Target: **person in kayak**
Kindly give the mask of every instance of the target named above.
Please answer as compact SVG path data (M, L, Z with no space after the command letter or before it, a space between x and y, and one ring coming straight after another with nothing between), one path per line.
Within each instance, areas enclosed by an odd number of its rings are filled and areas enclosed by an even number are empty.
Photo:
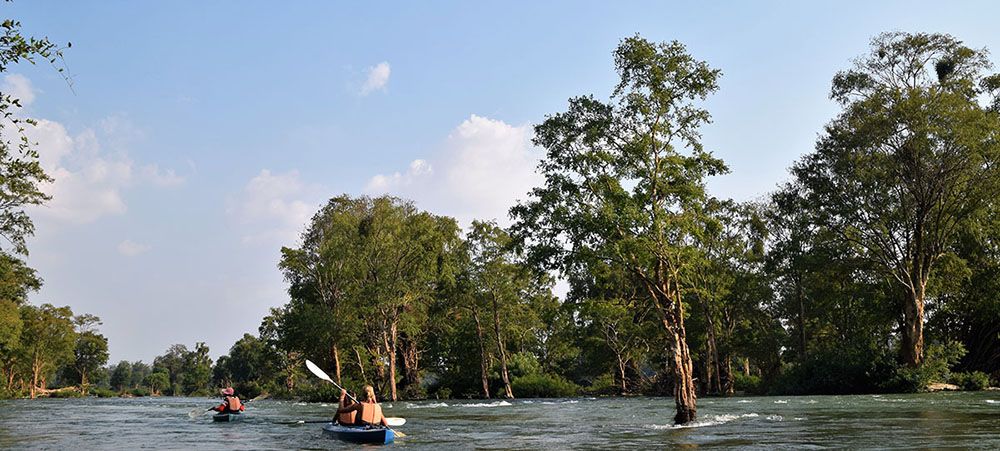
M338 422L345 424L341 420L342 414L352 413L356 413L352 425L375 425L388 426L375 396L374 389L371 385L364 386L365 398L362 402L350 404L346 404L347 391L341 389L340 402L341 407L337 410L338 418Z
M245 410L245 408L238 397L234 393L234 389L230 387L221 390L221 394L223 395L223 402L212 409L220 413L225 413L234 414L239 413Z

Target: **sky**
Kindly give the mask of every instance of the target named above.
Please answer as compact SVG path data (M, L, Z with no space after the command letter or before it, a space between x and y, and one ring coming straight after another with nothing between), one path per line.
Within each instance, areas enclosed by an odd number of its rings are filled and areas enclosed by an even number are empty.
M0 92L16 94L25 106L21 114L38 119L39 126L29 131L54 182L45 186L53 201L30 211L36 226L28 260L46 283L30 302L62 305L101 317L113 360L151 360L175 343L207 342L215 358L246 332L255 333L263 316L289 299L277 263L281 246L294 246L307 221L324 201L335 196L392 194L415 200L418 207L468 223L473 219L507 220L506 212L540 180L534 169L543 152L531 145L532 126L563 110L569 97L590 94L605 99L616 82L611 53L622 38L638 34L650 40L683 42L693 56L723 71L719 92L704 103L715 121L703 129L705 147L726 161L732 172L708 182L713 195L741 200L761 199L788 178L787 167L811 149L820 130L839 110L828 96L832 76L866 51L870 38L882 31L948 32L975 48L1000 49L996 23L1000 7L992 2L847 1L673 2L438 2L110 1L68 2L20 0L0 5L3 16L21 20L25 33L73 45L64 51L69 83L48 64L13 66L0 77Z

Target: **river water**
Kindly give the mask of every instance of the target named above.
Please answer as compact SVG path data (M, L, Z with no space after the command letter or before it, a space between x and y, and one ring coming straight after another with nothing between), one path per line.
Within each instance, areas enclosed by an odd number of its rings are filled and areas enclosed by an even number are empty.
M700 398L697 422L680 427L671 426L673 399L664 398L563 399L395 402L383 404L387 416L406 417L407 425L397 428L409 435L390 446L411 449L578 449L700 447L754 449L899 448L971 448L1000 449L1000 392L901 395ZM137 398L129 399L49 399L0 401L0 448L29 449L349 449L355 447L322 436L319 424L281 425L278 421L317 420L330 415L335 407L326 404L263 400L248 405L245 421L238 423L212 423L210 415L190 415L194 409L205 409L218 401L206 398Z

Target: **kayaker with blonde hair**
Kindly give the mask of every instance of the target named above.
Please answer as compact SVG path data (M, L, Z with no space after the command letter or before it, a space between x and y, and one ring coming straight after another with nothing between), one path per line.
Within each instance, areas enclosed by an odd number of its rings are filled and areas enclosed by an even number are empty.
M340 402L340 407L337 411L337 418L339 423L347 425L344 421L348 419L347 415L354 413L352 425L375 425L388 426L384 417L380 406L377 402L374 389L371 385L364 386L364 399L357 403L347 404L347 394L346 390L341 389Z

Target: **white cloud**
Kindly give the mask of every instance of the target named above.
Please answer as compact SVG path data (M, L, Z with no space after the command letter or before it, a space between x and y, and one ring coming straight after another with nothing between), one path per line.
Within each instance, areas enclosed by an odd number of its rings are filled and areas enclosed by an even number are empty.
M5 76L3 84L0 87L0 92L13 97L19 100L22 107L26 107L34 102L35 94L33 86L30 80L22 75L18 74L12 74Z
M94 133L89 129L74 137L70 137L63 125L47 120L39 120L38 127L30 127L25 131L31 140L38 143L38 149L42 166L53 181L41 185L42 190L53 197L50 201L36 210L40 216L63 222L81 224L93 222L103 216L123 214L127 209L120 190L131 182L132 175L132 162L124 158L107 156L101 153Z
M42 220L51 219L59 222L77 224L91 223L105 216L123 214L127 210L122 191L135 183L148 183L158 187L177 186L185 180L170 169L162 170L155 164L143 166L138 181L134 175L134 164L128 156L128 149L144 139L145 133L123 116L110 116L100 122L98 127L85 129L72 136L62 124L42 118L36 119L38 125L25 127L25 134L38 152L41 166L53 180L39 187L53 198L43 206L31 208ZM25 104L34 100L35 94L30 80L17 74L5 77L2 91L20 97Z
M360 95L365 96L374 91L379 90L384 90L389 80L391 72L390 66L388 62L382 62L374 66L369 68L367 78L360 91Z
M141 173L143 180L147 181L153 185L159 187L174 187L182 185L185 183L185 178L176 174L174 170L172 169L161 170L158 165L153 164L143 166Z
M541 154L530 145L531 131L529 125L513 126L502 121L472 115L450 133L443 148L431 161L414 160L406 172L372 176L366 186L366 192L374 195L388 193L414 199L421 208L440 214L452 215L466 225L474 219L495 219L506 224L508 211L517 200L526 198L528 191L543 181L535 170Z
M250 226L248 232L242 237L245 243L278 241L282 244L291 245L316 210L316 205L306 199L316 198L320 188L301 182L298 171L294 170L280 174L274 174L269 169L264 169L246 184L238 199L232 202L228 212L244 224Z
M119 243L117 247L119 253L125 256L132 257L146 252L152 248L148 245L137 243L129 239L126 239Z

